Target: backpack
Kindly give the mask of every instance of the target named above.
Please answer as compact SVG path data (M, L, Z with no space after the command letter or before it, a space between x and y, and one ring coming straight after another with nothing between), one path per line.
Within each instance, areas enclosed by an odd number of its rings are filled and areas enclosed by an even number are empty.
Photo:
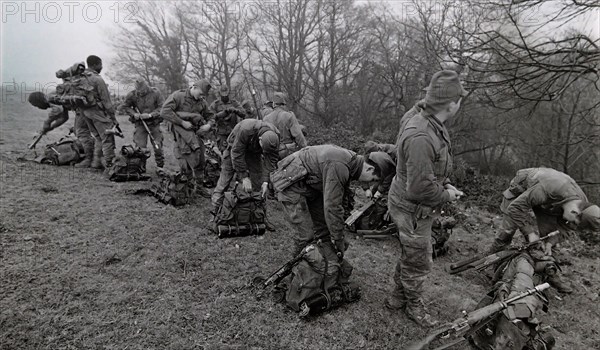
M266 211L265 202L260 192L254 192L250 194L243 191L234 191L225 192L224 196L223 203L216 213L215 220L215 230L219 238L253 235L262 235L266 230Z
M97 105L98 99L94 87L89 79L90 73L85 73L76 75L63 79L63 83L56 86L56 94L49 96L49 102L51 103L66 106L72 108L89 108Z
M44 150L44 154L36 159L39 163L54 165L70 165L80 162L84 157L84 151L83 146L79 140L73 137L66 136L54 143L46 145Z
M153 196L157 198L161 202L165 204L170 204L177 207L182 206L189 203L194 193L195 184L192 178L188 178L185 174L179 172L175 173L163 171L159 173L160 179L161 177L159 184L153 184L150 190Z
M285 303L302 317L321 312L346 303L359 300L361 296L360 288L347 282L354 268L345 260L339 261L332 243L314 243L315 249L309 250L292 270L290 284L285 293Z
M144 174L146 170L146 160L150 155L150 151L131 145L124 145L121 149L120 154L114 158L112 166L109 171L109 180L117 182L130 181L144 181L150 179L150 177Z

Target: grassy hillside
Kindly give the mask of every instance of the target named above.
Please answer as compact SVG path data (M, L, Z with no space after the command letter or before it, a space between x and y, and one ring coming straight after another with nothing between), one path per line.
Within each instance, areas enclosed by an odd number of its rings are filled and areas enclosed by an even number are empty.
M399 313L393 313L384 308L383 301L389 288L399 248L397 241L364 241L352 238L347 258L356 267L352 278L362 286L363 300L307 321L299 320L296 315L268 298L257 299L247 284L257 275L267 275L288 260L293 239L277 203L269 203L271 222L279 229L264 236L218 240L209 230L209 201L203 198L181 209L162 205L150 197L132 195L135 189L149 187L151 183L111 183L94 171L16 161L46 114L20 101L10 100L2 104L0 132L0 349L302 349L346 349L399 348L427 333ZM450 254L435 261L435 268L426 284L428 306L438 319L449 321L459 316L461 310L472 308L490 287L485 276L470 272L458 277L444 273L444 266L483 250L491 242L496 216L476 207L459 208L465 218L452 237ZM559 301L551 291L550 312L541 319L558 330L558 349L600 349L598 294L600 288L599 261L596 255L583 257L590 248L577 239L564 249L572 264L565 267L565 275L574 282L576 293ZM127 138L117 140L117 147L131 141L132 126L123 118L122 125ZM37 148L65 133L72 120L45 138ZM167 166L174 168L171 137L166 137ZM148 170L154 177L154 161L151 157Z

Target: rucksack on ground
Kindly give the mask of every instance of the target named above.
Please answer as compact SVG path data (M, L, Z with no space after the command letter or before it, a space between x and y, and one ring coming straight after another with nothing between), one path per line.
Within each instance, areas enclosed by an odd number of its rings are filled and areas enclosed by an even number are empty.
M193 197L195 184L193 180L184 174L179 172L175 173L163 170L159 171L160 183L152 185L150 191L154 197L164 204L169 204L177 207L185 205L189 203Z
M214 229L219 238L254 235L261 235L265 233L266 229L266 212L265 201L260 192L247 193L244 191L234 191L225 192L224 196L223 203L216 213Z
M84 157L84 148L80 141L74 137L67 136L54 143L49 144L45 146L43 155L36 158L35 161L43 164L58 165L71 165L80 162Z
M298 312L300 317L315 315L347 303L359 300L362 294L359 287L348 281L353 268L345 259L340 261L331 243L314 243L315 248L307 252L302 259L292 270L289 286L285 286L285 302L287 306Z
M109 177L110 181L120 182L127 181L144 181L151 178L145 174L146 170L146 161L150 155L150 151L131 145L124 145L121 149L120 154L115 157L112 165L109 171Z
M217 153L212 149L215 147L215 143L209 140L205 142L205 155L206 163L204 171L204 186L208 188L212 188L216 186L220 175L221 167L221 159Z

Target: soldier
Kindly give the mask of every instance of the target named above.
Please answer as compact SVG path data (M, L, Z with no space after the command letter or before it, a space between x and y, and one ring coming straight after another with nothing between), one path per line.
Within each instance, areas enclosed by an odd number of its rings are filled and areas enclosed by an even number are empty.
M205 148L203 137L211 128L214 123L214 117L205 99L208 95L211 85L205 78L193 84L189 89L184 89L173 92L165 101L160 112L160 117L172 124L171 128L174 140L174 154L179 163L181 172L195 179L197 193L209 199L210 195L203 187L203 183L205 163Z
M280 142L278 130L270 123L254 119L245 119L236 125L227 140L228 147L223 154L219 179L212 196L212 201L214 213L218 211L223 202L224 193L232 188L236 181L240 183L243 189L249 193L260 188L264 198L268 188L269 175L276 167Z
M99 75L103 67L101 58L91 55L87 57L88 69L83 73L93 87L97 100L96 106L81 108L82 114L87 125L90 131L93 135L98 135L102 144L102 152L104 156L106 169L110 169L115 155L115 139L112 133L106 133L114 126L119 124L116 120L114 107L111 101L108 89L102 77ZM86 158L83 162L87 162L90 158ZM87 165L84 163L81 167Z
M44 122L41 130L35 135L44 135L49 132L59 127L65 123L69 119L68 110L62 106L49 103L47 99L45 94L41 92L34 92L29 95L28 100L29 103L38 108L44 110L50 109L48 113L48 117Z
M263 117L267 115L273 111L274 110L273 105L273 101L266 101L261 109L261 114Z
M387 196L391 182L395 174L396 159L397 155L396 146L392 144L380 144L373 141L366 141L364 148L366 154L373 152L384 152L389 155L392 160L394 164L394 171L390 173L387 177L374 184L369 188L365 190L365 194L368 198L372 197L376 199L380 197L387 197Z
M529 168L519 170L516 175L511 181L508 189L503 192L503 201L501 207L503 214L503 221L492 245L489 252L493 253L503 250L509 246L517 229L522 233L529 242L535 241L553 231L558 230L564 235L573 229L591 229L600 232L600 207L589 203L585 194L573 179L565 173L549 168ZM558 274L552 274L547 281L562 293L571 293L572 289L566 282L562 281ZM557 241L550 237L545 244L544 253L532 254L537 260L550 260L552 253L552 247ZM529 223L531 210L535 214L539 235L534 226Z
M307 146L307 143L299 123L295 116L292 112L286 110L285 105L286 105L285 96L282 92L275 92L273 101L275 108L272 112L264 116L264 120L274 125L281 132L281 141L285 147L280 152L280 158L282 159L298 150L299 150Z
M447 130L443 123L452 118L460 107L462 97L467 95L455 71L443 70L433 75L424 100L419 102L402 118L406 121L397 138L397 169L390 188L388 199L388 208L390 216L398 228L401 251L394 275L395 287L385 303L388 308L395 310L403 309L407 316L421 326L432 326L437 324L426 311L422 298L423 284L432 267L432 252L431 235L432 223L439 214L439 207L446 202L456 201L463 193L446 182L452 167L451 146Z
M251 105L250 101L248 100L244 100L241 105L244 110L245 114L245 119L258 119L258 117L256 111Z
M162 147L163 137L160 127L162 120L160 113L163 103L163 99L161 93L155 87L149 87L145 81L141 80L137 80L135 84L135 90L127 94L124 102L120 105L119 109L126 114L130 116L129 120L135 125L135 129L133 139L135 145L141 148L146 148L149 135L142 121L143 120L146 124L155 143L158 148L153 147L157 167L160 168L164 167L164 156Z
M351 181L356 180L367 183L385 177L389 171L393 170L390 157L382 152L375 152L365 156L359 155L349 150L333 145L307 146L279 162L278 174L281 171L290 174L307 174L281 189L276 182L277 175L275 172L272 177L277 194L278 201L282 203L288 223L293 227L295 242L292 255L296 256L305 246L314 240L320 240L333 243L340 257L343 257L346 246L344 239L344 220L345 216L344 199L350 191L349 185ZM295 166L304 169L295 169ZM312 222L312 226L307 223Z
M230 92L227 85L222 85L219 91L220 99L215 100L211 105L210 109L214 114L216 133L216 138L217 146L222 154L227 147L227 139L230 133L240 120L244 119L245 113L243 109L235 99L230 99Z

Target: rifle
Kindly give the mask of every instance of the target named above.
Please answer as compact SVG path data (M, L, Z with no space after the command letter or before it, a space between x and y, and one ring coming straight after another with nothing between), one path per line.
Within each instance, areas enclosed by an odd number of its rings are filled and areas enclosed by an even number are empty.
M352 211L350 216L346 219L345 224L349 227L353 225L365 212L375 204L375 200L371 199L361 207Z
M160 150L160 149L153 136L152 135L150 130L145 121L145 120L140 117L139 119L142 123L145 129L146 130L152 145L155 149L156 150ZM140 114L139 108L135 107L136 112L139 114Z
M266 279L261 277L257 277L254 279L252 284L256 287L260 287L264 290L271 285L276 285L284 278L291 273L293 267L297 265L302 259L305 255L316 248L313 244L307 246L295 257L291 260L287 262L281 267Z
M526 244L510 248L487 256L477 255L474 257L456 263L450 264L446 270L451 274L455 274L472 268L476 269L477 271L481 271L488 267L497 263L500 263L515 256L521 252L543 241L559 234L559 230L552 232L536 241L530 242Z
M407 350L421 350L426 348L431 342L437 338L448 338L452 336L455 339L450 342L434 349L437 350L443 350L455 345L463 341L475 331L479 329L487 323L482 321L490 320L499 312L505 309L513 303L528 296L542 292L550 287L549 283L544 283L535 287L513 297L505 300L501 300L465 314L461 317L439 328L431 333L424 339L418 342L411 344L404 349ZM472 328L466 331L467 326Z
M34 149L37 144L45 134L46 133L40 133L39 135L35 137L32 143L28 145L28 149Z
M99 101L98 100L97 105L104 114L106 116L114 122L114 126L110 129L104 131L106 132L103 132L107 135L113 135L117 136L121 138L125 138L124 137L123 133L115 116L114 115L110 116L103 103Z
M364 239L371 239L390 238L394 236L397 232L397 228L395 224L390 224L379 230L357 230L356 232L358 236Z

